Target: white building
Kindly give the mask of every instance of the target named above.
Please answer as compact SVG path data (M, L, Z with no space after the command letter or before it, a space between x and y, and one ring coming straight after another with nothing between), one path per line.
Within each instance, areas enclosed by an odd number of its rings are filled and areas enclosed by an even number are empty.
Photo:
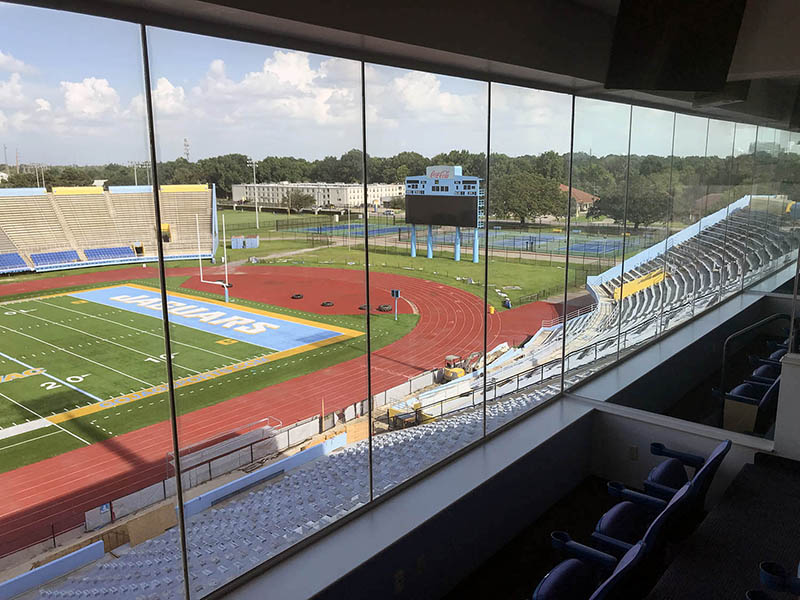
M282 182L278 183L240 184L232 186L232 193L234 204L258 202L259 206L270 207L286 207L286 198L292 191L313 196L315 200L315 207L328 207L339 208L364 206L364 190L362 184L333 183L299 183ZM388 201L391 197L403 196L405 189L404 184L369 184L367 191L367 201L369 205L377 207Z

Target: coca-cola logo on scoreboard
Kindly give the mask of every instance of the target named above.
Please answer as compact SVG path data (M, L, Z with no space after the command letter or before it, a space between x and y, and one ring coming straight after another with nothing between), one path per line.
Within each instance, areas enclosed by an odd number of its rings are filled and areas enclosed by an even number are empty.
M429 178L442 179L450 179L451 175L450 171L446 170L442 170L438 171L434 170L430 174Z

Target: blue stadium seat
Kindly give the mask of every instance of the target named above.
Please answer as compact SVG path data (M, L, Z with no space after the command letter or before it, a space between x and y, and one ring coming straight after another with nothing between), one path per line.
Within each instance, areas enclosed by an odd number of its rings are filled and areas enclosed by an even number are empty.
M788 352L788 348L780 348L772 352L767 358L751 355L749 358L750 363L754 366L758 366L766 364L779 365L782 358Z
M673 498L678 490L665 483L658 483L651 481L649 488L650 495L627 489L619 482L609 482L609 492L624 500L605 513L598 522L592 537L601 547L607 543L609 538L630 544L642 539L657 511L669 500ZM719 444L705 461L699 457L670 450L659 444L654 444L656 451L662 455L671 455L670 460L678 460L676 456L683 454L684 460L690 460L696 465L697 459L704 462L691 481L692 485L688 492L684 505L684 517L681 525L672 529L670 536L672 540L682 539L692 532L704 516L705 499L711 483L721 463L731 446L730 440L725 440Z
M751 379L757 382L770 384L781 375L781 366L773 364L764 364L757 367L752 373L750 379Z
M72 250L67 251L49 252L31 254L30 256L35 266L46 266L63 264L77 262L82 262L76 251Z
M93 248L85 250L85 254L88 260L110 260L128 258L134 258L135 254L133 250L130 246L123 246L119 247L99 248Z
M639 543L634 545L618 560L612 556L575 542L564 532L553 532L553 545L568 554L574 555L580 558L570 558L561 562L544 577L533 593L532 600L607 600L611 599L632 600L637 596L628 589L635 588L631 584L636 575L636 570L644 555L644 543ZM598 578L602 579L598 586Z
M762 435L768 431L774 422L776 414L780 385L780 375L771 384L759 382L752 380L742 383L725 395L725 399L757 406L757 412L753 432Z
M17 253L7 253L3 254L0 254L0 273L6 273L17 272L25 270L30 270L30 268L21 256Z
M658 578L663 567L663 558L668 534L678 523L684 515L690 497L689 492L694 483L690 482L677 491L669 502L641 494L639 500L650 504L650 508L657 506L662 507L646 530L641 539L633 543L607 537L602 540L602 550L573 541L567 532L558 531L551 534L554 547L567 553L574 558L593 563L597 569L611 570L611 574L589 598L593 600L609 598L630 599L642 598ZM569 598L577 600L583 590L578 590L578 594L558 596L534 596L534 600ZM552 588L562 590L561 586L555 586L556 580L544 590ZM593 533L593 541L598 543L598 539Z

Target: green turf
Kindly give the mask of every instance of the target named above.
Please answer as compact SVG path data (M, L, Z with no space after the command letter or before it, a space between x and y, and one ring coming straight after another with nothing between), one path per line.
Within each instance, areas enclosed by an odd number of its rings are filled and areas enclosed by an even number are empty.
M482 254L480 263L471 263L471 252L468 256L462 255L462 261L456 263L452 258L452 253L437 252L432 260L419 255L416 259L398 252L399 248L387 248L370 244L370 263L372 271L385 272L427 279L462 289L483 299L483 283L485 279L485 268ZM502 299L495 290L499 289L508 295L513 305L517 305L521 297L544 290L553 290L554 294L563 293L564 277L563 263L524 260L508 261L492 257L489 262L489 302L499 308ZM353 246L349 251L346 247L338 247L319 249L302 255L265 261L266 264L354 269L364 269L364 247ZM570 271L570 289L583 289L586 275L597 273L597 268L590 270L572 264Z
M0 375L23 372L27 367L42 368L62 382L70 382L82 392L40 374L0 383L0 427L9 427L97 402L95 398L106 399L157 385L166 380L161 319L89 302L74 303L79 299L66 295L45 298L29 298L2 305L0 316L1 351L10 358L0 357ZM140 428L169 418L165 392L131 403L62 422L60 429L54 426L0 439L0 473L65 451ZM178 412L185 413L364 355L366 338L359 336L210 380L177 389ZM224 337L171 323L174 375L176 379L270 353L264 348L241 342L229 345L215 343ZM398 322L390 315L376 315L372 322L372 349L378 349L406 335L418 323L417 315L400 315ZM233 303L363 331L364 315L321 315L234 299ZM177 288L186 277L168 279L168 288ZM219 298L212 293L191 291L192 296ZM158 286L152 280L135 280L140 284Z

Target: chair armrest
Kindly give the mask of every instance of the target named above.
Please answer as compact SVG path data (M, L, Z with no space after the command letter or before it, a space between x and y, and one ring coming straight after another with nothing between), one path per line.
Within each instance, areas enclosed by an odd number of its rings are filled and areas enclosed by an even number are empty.
M788 573L780 564L773 562L763 562L759 565L760 573L760 580L762 584L769 589L777 591L784 592L794 595L800 595L800 578L794 576Z
M611 481L607 484L607 488L610 495L639 505L646 510L654 512L659 512L666 507L667 502L660 498L630 489L620 482Z
M610 536L595 531L590 535L599 548L606 550L617 559L625 554L633 545Z
M553 548L561 551L570 556L584 561L604 571L611 572L616 566L617 560L614 556L572 540L568 533L563 531L556 531L551 533L551 541Z
M771 385L775 380L774 378L769 378L755 375L751 375L747 381L751 383L758 383L767 385Z
M666 447L661 443L651 443L651 454L658 456L662 456L670 458L675 458L679 460L685 465L693 467L696 469L700 468L705 462L705 458L700 456L670 449Z
M657 497L663 500L668 501L672 498L677 491L677 489L656 482L646 481L644 483L645 492L649 495Z

